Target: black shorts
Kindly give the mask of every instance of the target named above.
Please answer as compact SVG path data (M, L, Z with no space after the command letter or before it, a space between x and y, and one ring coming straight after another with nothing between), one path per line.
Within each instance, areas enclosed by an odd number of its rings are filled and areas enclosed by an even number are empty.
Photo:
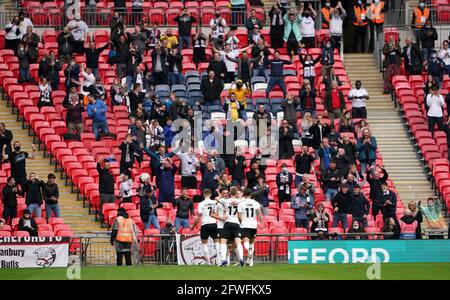
M242 238L255 238L257 233L257 229L249 228L242 228L241 231Z
M200 235L200 236L202 240L206 240L210 237L213 239L217 239L218 235L218 231L217 226L216 224L208 224L201 226Z
M229 240L228 239L240 238L241 236L241 230L239 225L235 223L234 223L226 222L223 229L223 235L222 233L221 238Z

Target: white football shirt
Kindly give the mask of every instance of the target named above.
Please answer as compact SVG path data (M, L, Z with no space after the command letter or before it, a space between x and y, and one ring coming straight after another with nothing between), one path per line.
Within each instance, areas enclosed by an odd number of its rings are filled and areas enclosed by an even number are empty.
M238 206L238 211L241 215L242 222L241 225L242 228L246 228L257 229L257 216L258 216L257 212L260 208L260 204L256 201L248 198L241 201Z
M202 227L203 225L212 224L216 224L216 219L210 216L210 213L214 210L216 203L216 201L209 199L207 199L199 203L198 209L198 213L201 217L202 218L201 223Z
M214 210L215 214L216 214L222 217L227 216L225 207L223 203L219 202L216 201L215 204ZM226 222L218 219L216 219L217 223L217 228L219 229L223 229L225 223Z
M238 211L238 206L241 201L241 199L237 198L230 198L232 199L221 200L221 201L224 205L225 206L226 214L228 217L226 222L234 223L240 225L240 221L239 221L237 213Z

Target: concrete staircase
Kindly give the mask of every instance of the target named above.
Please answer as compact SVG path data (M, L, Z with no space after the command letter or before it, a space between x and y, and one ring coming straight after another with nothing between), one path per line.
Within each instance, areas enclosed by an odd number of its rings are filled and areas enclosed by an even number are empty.
M49 158L43 158L43 150L36 152L36 159L33 160L29 159L26 163L28 173L33 172L37 174L41 180L46 181L48 173L54 173L57 177L57 183L59 188L60 194L59 204L62 216L67 224L69 224L75 233L82 233L105 230L100 228L100 223L94 221L94 216L88 214L88 209L82 207L81 201L76 201L76 194L72 194L69 186L65 186L63 179L60 179L59 172L55 173L54 165L49 165ZM11 107L6 106L7 101L3 100L0 100L0 121L6 123L6 128L12 130L14 137L13 141L17 140L21 142L24 151L31 152L31 145L33 142L33 138L28 135L28 129L22 129L21 122L16 122L16 115L11 115Z
M391 100L390 95L383 95L383 81L382 74L378 71L372 54L345 54L345 67L352 84L357 80L361 80L363 87L367 89L370 97L367 105L368 115L368 121L372 130L372 134L377 138L378 147L383 157L383 161L391 179L393 180L400 196L405 205L410 201L426 200L427 197L433 196L433 191L425 173L423 167L408 136L401 117L399 113L395 108Z

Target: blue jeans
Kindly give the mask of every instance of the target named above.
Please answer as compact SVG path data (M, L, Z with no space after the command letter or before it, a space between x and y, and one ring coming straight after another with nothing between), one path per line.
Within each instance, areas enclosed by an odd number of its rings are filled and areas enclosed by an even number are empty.
M27 68L20 68L20 80L26 82L30 81L30 76L29 69Z
M152 225L153 225L155 229L160 229L159 221L158 220L155 214L150 214L148 219L145 223L144 221L144 229L149 229L151 224Z
M177 217L176 216L174 224L177 232L179 231L180 227L187 228L189 228L189 219L184 219Z
M170 72L169 75L169 85L177 84L181 84L184 83L182 73L178 73Z
M347 214L339 213L335 213L334 216L332 227L337 227L339 222L340 221L342 225L342 228L345 229L347 228Z
M92 73L96 78L99 74L98 68L90 68L92 69Z
M295 178L295 187L297 188L299 184L303 182L302 176L298 175L296 175Z
M361 172L362 175L365 175L367 173L367 169L368 165L367 162L360 162ZM373 162L370 162L369 167L370 168L371 166L375 166L375 161L371 161ZM372 173L374 172L372 169Z
M31 211L32 217L33 215L33 213L35 213L35 217L41 217L41 206L38 204L29 204L27 208L27 209Z
M435 49L431 48L423 48L422 51L422 53L424 61L426 61L431 57L432 51Z
M60 210L58 204L45 204L46 217L47 219L51 218L52 214L52 212L54 213L54 217L60 217Z
M100 128L103 132L107 133L109 132L108 129L107 122L105 121L99 121L101 122L94 121L92 125L93 129L93 133L95 134L96 139L98 139L99 135Z
M257 76L261 76L265 78L266 82L268 81L268 70L266 69L262 66L258 66L253 69L253 77Z
M235 186L244 187L245 185L245 179L239 179L241 180L233 179L232 182L233 186Z
M337 189L328 188L325 194L326 200L326 201L330 202L331 200L338 191Z
M133 77L131 76L126 76L126 82L129 93L132 89L133 81Z
M286 87L284 82L284 78L279 76L271 76L266 91L266 96L268 99L270 91L277 85L280 87L283 92L284 97L286 97L286 92L287 94Z
M189 49L190 47L191 37L189 36L180 36L179 43L179 47L180 51L182 49Z

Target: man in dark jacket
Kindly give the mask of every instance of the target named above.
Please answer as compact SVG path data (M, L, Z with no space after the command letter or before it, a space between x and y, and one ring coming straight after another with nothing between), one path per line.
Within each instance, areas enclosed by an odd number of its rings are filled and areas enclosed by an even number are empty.
M426 67L429 75L431 75L433 79L436 83L438 88L441 88L442 85L443 75L447 73L447 69L445 64L442 59L438 57L436 51L433 50L430 57L426 62Z
M205 105L215 105L219 106L221 105L220 96L224 86L222 80L217 77L215 72L211 70L211 71L208 72L208 77L202 80L201 85L200 87L203 94L204 99L203 100Z
M202 180L200 185L200 189L202 190L209 189L212 191L212 195L211 199L216 199L214 198L218 195L217 191L219 175L219 172L214 169L214 167L213 162L209 161L208 162L199 164L201 165L200 169L202 176Z
M27 208L32 212L30 213L35 213L35 217L41 217L41 206L43 202L42 192L45 185L44 181L39 180L35 173L31 172L28 177L26 184L22 187L23 189L22 191L25 196L25 203L27 204Z
M60 217L60 211L58 203L59 197L59 191L58 186L55 181L57 177L53 174L48 174L48 180L45 184L43 188L43 194L45 202L46 216L47 220L52 216L52 212L54 217Z
M237 149L231 160L231 163L229 169L229 173L231 173L232 177L232 181L233 185L240 187L244 187L245 185L245 170L246 166L245 157L242 155L241 150Z
M292 128L294 133L298 133L297 124L297 107L299 104L299 99L291 94L289 94L286 98L281 104L282 109L283 107L284 117Z
M419 47L415 44L413 44L413 42L411 38L406 38L405 43L407 44L406 45L403 49L402 56L404 59L404 66L406 71L408 75L421 75L422 71L423 60Z
M284 22L283 18L286 13L286 8L278 3L272 7L269 13L270 20L270 39L271 45L274 49L278 49L283 47L283 43L284 43L283 39L284 29Z
M135 83L135 77L139 70L139 66L142 61L142 55L139 54L135 48L130 48L130 50L127 62L126 79L128 90L129 92L134 87ZM142 81L144 81L144 76L142 76Z
M279 132L279 158L282 159L291 159L295 152L294 153L294 148L292 142L294 138L294 134L292 126L290 126L287 120L283 118Z
M59 34L57 38L58 48L58 56L62 62L67 62L72 55L73 53L73 48L72 44L73 42L73 38L69 31L67 27L65 27L63 31Z
M394 191L389 190L387 182L383 182L381 186L382 188L382 197L378 203L380 209L383 215L383 219L389 218L393 218L397 221L396 212L397 197Z
M167 76L168 72L166 64L167 60L167 56L166 52L162 50L161 46L157 45L156 45L154 50L153 50L151 55L152 59L152 81L153 85L163 84L167 84L168 80Z
M386 182L388 178L388 174L382 165L381 170L383 174L383 177L380 177L380 174L377 172L374 173L370 172L367 173L367 182L369 183L370 187L370 192L369 197L372 201L372 213L374 217L377 215L380 209L380 202L382 201L383 195L382 188L382 184ZM372 170L376 167L371 167Z
M324 170L322 174L322 178L323 190L325 192L325 196L327 201L330 202L331 200L338 191L339 185L341 178L340 170L336 168L336 162L335 160L331 160L328 168Z
M263 22L256 17L256 10L252 8L250 17L246 20L245 24L246 30L247 28L248 39L248 43L251 44L252 40L253 32L254 34L254 29L255 27L260 29L263 28Z
M290 201L291 201L291 196L292 194L291 189L293 181L293 177L292 175L288 170L287 166L284 162L281 167L281 172L277 174L276 178L276 182L278 189L278 199L279 203Z
M120 169L120 173L128 175L130 179L131 177L131 170L133 166L135 159L134 152L135 154L135 145L132 140L132 136L131 134L127 134L124 141L119 147L121 151Z
M11 143L13 138L13 134L11 130L6 129L6 127L5 123L1 122L0 123L0 150L3 150L5 147L5 153L7 153L11 152L12 148L11 147ZM2 152L4 151L0 151L0 165L1 165L3 157L2 156Z
M39 65L38 74L39 78L44 77L48 80L47 81L51 83L52 90L58 90L59 85L60 81L59 71L62 69L61 61L57 59L56 60L55 54L52 50L48 55L44 56L39 63Z
M175 202L175 175L177 172L178 168L172 163L170 158L165 158L162 162L161 166L157 169L156 180L156 184L159 191L158 199L158 203L168 202L173 203Z
M169 75L169 85L180 84L184 84L182 73L182 67L183 57L181 53L177 47L173 47L170 51L170 52L167 58Z
M312 117L316 117L316 104L315 100L316 96L316 91L314 87L314 84L311 85L310 81L306 78L303 83L303 85L299 92L300 104L302 117L304 116L306 112L307 112L311 113Z
M428 60L430 57L433 50L434 52L435 45L435 41L438 40L438 36L437 31L432 25L432 23L430 19L429 18L426 22L425 26L420 30L419 37L421 42L422 48L423 60Z
M180 197L179 198L175 200L174 207L175 208L177 209L176 216L174 224L176 228L176 231L179 232L180 228L189 228L189 216L193 217L194 215L194 204L191 198L189 197L188 192L188 188L186 187L182 187L181 193L182 193Z
M309 129L309 133L313 135L312 146L316 151L319 148L324 137L327 137L330 132L330 129L328 125L323 122L322 116L318 116L316 123L313 124Z
M228 73L226 65L219 52L215 52L213 58L209 63L207 70L207 71L209 75L210 71L214 71L215 76L219 78L223 81Z
M86 67L91 69L95 77L97 77L99 73L98 72L99 57L102 52L106 49L108 48L111 43L112 42L109 42L105 45L102 47L96 48L96 46L95 42L91 41L89 44L89 48L84 48L84 52L86 60Z
M28 232L30 236L37 236L38 234L38 227L36 223L32 217L32 213L29 209L25 209L22 219L21 217L18 224L18 229L21 231L26 231Z
M247 187L251 189L257 184L257 177L260 176L264 177L264 173L260 168L259 164L256 162L251 162L250 172L249 170L246 174L247 183Z
M302 148L302 152L296 155L294 161L296 169L295 186L297 187L300 182L302 182L302 177L306 174L310 174L312 166L313 161L314 163L315 157L311 154L309 152L308 146L303 146Z
M7 177L7 184L3 187L2 192L3 214L3 218L7 224L11 224L12 220L17 217L17 195L23 196L22 192L16 187L16 183L13 177Z
M156 209L162 207L163 204L157 203L154 193L154 187L150 185L146 185L148 186L143 187L144 192L140 199L140 215L141 219L144 224L144 229L149 229L151 224L156 229L160 229L160 227L157 216Z
M103 204L108 203L112 203L115 201L114 188L114 176L110 169L110 165L109 162L104 161L104 157L100 157L97 164L97 170L99 174L99 189L100 199L101 205L99 209L100 215L102 212L102 208ZM103 167L101 166L103 162ZM101 218L103 217L101 214Z
M343 140L338 143L338 148L340 148L344 149L345 153L345 155L347 158L350 164L354 164L356 161L356 152L357 154L356 144L350 141L350 137L349 139L348 135L343 135L342 139Z
M354 191L351 197L351 209L353 221L358 221L359 223L364 225L364 227L367 227L368 223L367 221L367 217L369 213L370 206L370 202L366 199L363 193L361 193L361 189L359 185L354 186Z
M23 187L27 181L26 162L27 159L35 159L36 150L34 145L32 145L32 153L30 154L27 152L21 150L21 144L19 141L15 141L12 146L12 150L6 153L7 145L4 145L2 151L2 157L3 161L9 160L11 167L10 172L11 176L15 179L16 184L20 185L23 192Z
M347 184L343 184L340 189L340 190L333 198L331 202L334 212L334 217L332 227L337 227L340 221L344 231L347 227L347 215L352 213L351 208L352 203L351 202L351 194L349 190L349 186Z
M334 67L330 67L328 73L323 76L322 82L325 86L325 92L330 91L332 88L332 84L335 80L337 82L338 86L342 86L343 84L343 83L335 73L335 71Z
M197 19L191 15L187 8L184 8L179 16L175 17L174 21L178 23L179 45L180 50L183 49L190 49L191 37L192 24L197 22Z
M274 60L270 60L266 63L271 67L270 79L268 83L268 85L266 89L266 98L269 98L269 95L272 90L276 85L280 87L283 93L283 97L286 97L287 92L283 77L283 71L284 65L288 65L292 64L292 61L291 61L280 59L280 53L277 49L274 54ZM290 58L293 59L293 57Z
M384 83L384 94L390 94L392 87L391 85L392 77L400 74L400 67L402 60L402 51L399 43L395 42L395 39L392 35L384 46L382 50L384 57L383 66L385 70Z
M114 57L114 61L110 61L110 63L114 62L117 66L117 75L120 79L126 76L127 72L127 67L130 51L130 49L128 43L126 43L126 38L123 34L119 36L119 40L118 41L115 45L116 56Z

